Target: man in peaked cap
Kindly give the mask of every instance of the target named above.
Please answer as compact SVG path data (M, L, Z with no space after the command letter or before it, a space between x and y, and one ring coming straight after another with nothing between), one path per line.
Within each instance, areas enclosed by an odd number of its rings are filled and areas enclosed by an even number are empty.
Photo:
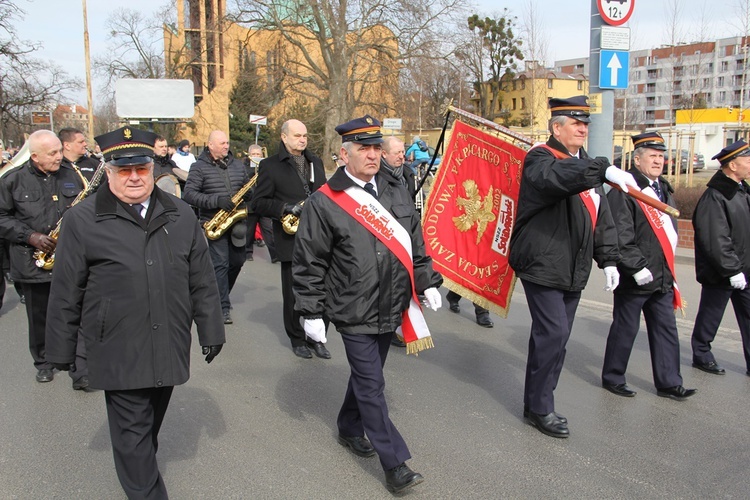
M386 487L395 494L422 482L423 478L404 463L411 458L407 445L390 419L384 393L385 383L383 368L394 332L402 327L409 353L432 346L419 306L413 298L423 293L432 309L440 308L442 298L437 290L443 278L432 269L431 259L426 255L419 217L408 193L393 175L379 175L382 139L379 121L367 115L335 127L343 139L339 157L346 163L336 171L327 184L311 195L304 207L296 237L292 261L294 281L295 308L304 319L304 329L307 336L315 341L326 342L325 318L332 322L341 335L351 369L347 392L338 417L339 443L359 456L368 457L378 454L385 473Z
M695 261L697 281L702 285L701 297L691 341L693 353L693 366L711 374L722 375L726 372L715 360L711 347L728 302L731 299L740 330L747 373L750 377L750 292L746 283L750 272L750 199L746 180L750 177L750 148L745 140L740 140L722 149L713 159L720 161L721 169L709 180L706 190L698 202L693 217L695 233Z
M555 411L554 392L563 366L566 350L581 292L588 281L593 259L604 271L607 291L615 290L619 280L616 265L620 258L615 227L602 185L607 179L625 189L638 187L632 175L612 166L607 157L590 158L583 147L588 135L589 111L586 95L566 99L554 98L549 100L551 115L549 126L551 136L547 143L532 148L525 157L519 195L517 219L511 236L509 262L524 286L532 319L524 391L524 418L541 432L552 437L567 438L569 434L567 419Z
M154 187L152 154L155 134L127 126L96 138L102 149L107 166L107 181L91 196L66 213L61 230L48 310L47 355L50 362L62 370L74 359L76 334L80 330L87 348L90 387L104 391L115 465L119 480L128 498L166 499L167 491L156 461L158 435L174 386L185 383L189 377L191 325L195 322L202 351L209 363L218 355L225 341L219 296L205 236L191 208L185 202Z
M674 258L677 241L677 222L667 214L648 209L645 205L620 191L612 189L607 196L617 230L621 259L617 266L621 281L614 294L613 321L608 335L602 373L602 384L605 389L619 396L631 397L637 394L626 385L625 373L636 336L639 330L641 311L645 317L651 355L654 380L658 395L682 402L695 393L695 389L685 389L682 384L678 333L674 311L682 306L674 272ZM661 176L666 148L662 137L655 131L632 136L634 165L630 171L642 192L674 207L671 186Z
M45 345L46 319L52 276L59 266L59 259L53 270L36 266L36 251L44 252L48 257L54 254L57 243L56 239L49 235L83 188L83 182L70 164L62 163L63 155L61 142L55 134L47 130L39 130L29 136L30 158L27 162L4 175L0 181L0 236L10 244L9 253L12 279L22 287L28 321L29 348L36 370L36 381L42 383L53 381L53 366L48 357ZM76 358L74 354L68 363L76 362L81 370L71 374L74 389L85 389L87 383L81 357Z

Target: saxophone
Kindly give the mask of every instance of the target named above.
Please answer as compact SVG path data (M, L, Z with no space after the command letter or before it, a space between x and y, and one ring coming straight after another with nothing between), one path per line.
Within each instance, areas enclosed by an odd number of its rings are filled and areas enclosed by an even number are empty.
M71 207L77 204L96 190L105 172L105 163L102 158L90 182L87 181L76 165L72 164L73 168L80 178L83 184L84 188L73 201L70 206ZM55 255L54 251L50 254L38 249L33 254L36 266L45 270L51 270L54 265ZM47 236L57 241L63 217L59 218L55 227Z
M231 199L235 207L230 211L221 209L217 212L212 219L204 223L203 227L205 231L207 238L213 240L219 239L234 223L247 217L247 208L238 209L237 207L241 204L246 193L254 186L257 181L258 174L256 173Z
M282 228L284 232L291 235L295 235L297 231L299 223L299 217L296 216L290 213L282 216L281 220ZM298 203L299 207L304 205L304 200Z

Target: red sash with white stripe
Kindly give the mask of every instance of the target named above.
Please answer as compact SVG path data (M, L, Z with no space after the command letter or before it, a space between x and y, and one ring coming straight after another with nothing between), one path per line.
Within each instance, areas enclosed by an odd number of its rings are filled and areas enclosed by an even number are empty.
M408 354L416 354L420 351L434 346L417 297L414 278L411 238L407 230L380 204L378 200L364 190L354 186L348 188L343 191L333 191L326 183L318 191L327 196L373 235L391 251L408 271L411 282L412 295L409 306L402 314L402 323L401 327Z
M592 223L592 231L595 230L598 213L598 208L596 203L592 196L591 190L587 190L578 194L590 216ZM540 147L549 151L558 159L562 160L572 158L571 156L552 148L546 144L538 144L530 148Z
M681 295L676 282L675 265L675 249L677 242L677 234L668 215L646 204L639 200L636 200L655 234L666 259L669 269L673 277L673 308L683 310L683 305ZM658 198L652 187L648 186L641 191L658 200Z

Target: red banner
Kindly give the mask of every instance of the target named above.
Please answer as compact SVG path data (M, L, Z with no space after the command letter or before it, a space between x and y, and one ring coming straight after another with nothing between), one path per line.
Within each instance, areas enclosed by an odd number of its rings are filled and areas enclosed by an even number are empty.
M515 274L508 264L509 242L514 223L523 163L525 152L521 149L465 123L456 121L423 216L423 229L426 246L436 269L444 275L446 288L506 318L515 281Z

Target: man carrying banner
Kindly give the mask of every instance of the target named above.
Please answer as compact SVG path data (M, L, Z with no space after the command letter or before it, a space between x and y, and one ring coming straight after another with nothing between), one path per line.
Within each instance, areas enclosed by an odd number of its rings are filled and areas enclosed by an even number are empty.
M588 136L589 108L586 95L566 99L552 98L549 102L552 117L549 122L550 138L545 144L532 148L525 157L519 195L517 219L511 236L509 262L523 284L532 320L524 392L524 416L530 424L551 437L566 438L569 434L566 418L556 413L553 394L561 372L578 302L590 275L592 257L604 271L607 291L615 290L620 279L616 266L619 259L616 230L602 186L606 179L617 184L625 191L631 186L638 189L632 175L614 167L605 157L589 158L582 146Z
M408 447L390 419L384 395L385 383L383 369L393 333L400 328L407 344L407 352L414 353L433 345L417 299L417 293L423 293L430 308L436 310L442 305L438 288L443 278L432 269L431 259L426 255L418 214L399 181L391 175L379 175L382 138L379 121L366 115L335 128L342 137L340 156L346 166L338 169L326 184L310 196L304 207L295 241L292 264L294 283L295 308L304 319L304 331L313 341L326 342L324 316L334 324L342 337L351 371L345 398L338 417L339 442L361 458L379 454L389 491L396 493L422 482L424 478L404 464L410 457Z
M674 310L683 306L675 278L674 258L677 241L676 223L671 217L613 188L607 196L617 230L621 259L618 265L621 280L614 294L613 322L608 336L602 373L602 384L605 389L619 396L632 397L637 394L626 385L625 373L634 342L640 326L641 310L645 318L651 354L653 374L658 396L684 401L697 391L682 387L678 333ZM630 171L643 193L675 207L672 187L661 176L666 148L663 138L655 131L633 136L635 168Z

